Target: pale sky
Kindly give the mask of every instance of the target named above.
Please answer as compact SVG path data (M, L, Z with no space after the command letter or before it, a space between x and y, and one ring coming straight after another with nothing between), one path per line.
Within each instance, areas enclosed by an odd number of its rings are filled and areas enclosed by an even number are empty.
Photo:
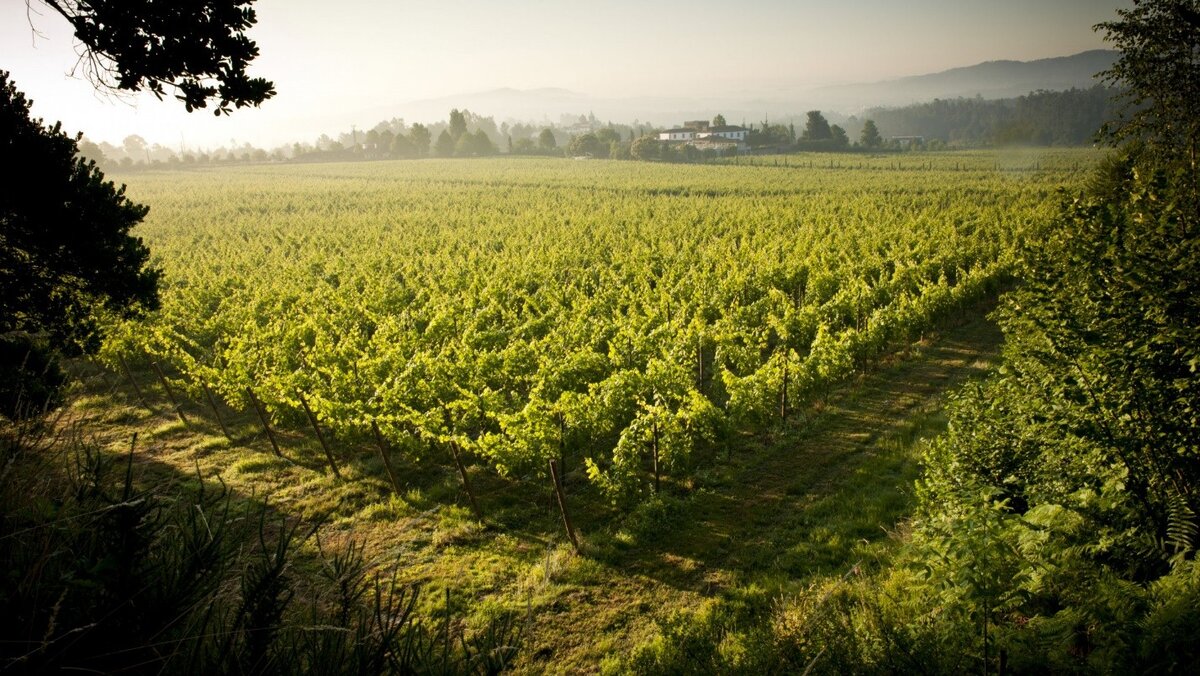
M67 75L76 61L74 42L67 21L34 0L0 0L0 67L34 103L34 114L95 139L116 144L132 132L164 145L215 146L235 139L266 147L345 130L353 123L364 129L387 117L404 117L404 102L502 88L563 88L595 97L624 98L653 96L725 99L764 97L823 84L879 81L1000 59L1032 60L1107 47L1091 27L1132 2L1117 0L745 0L737 2L703 0L576 2L569 0L446 0L416 3L360 0L260 0L255 6L260 21L250 32L262 51L251 72L275 81L278 94L262 106L219 118L203 111L187 114L177 101L143 95L121 102L96 93L87 81Z

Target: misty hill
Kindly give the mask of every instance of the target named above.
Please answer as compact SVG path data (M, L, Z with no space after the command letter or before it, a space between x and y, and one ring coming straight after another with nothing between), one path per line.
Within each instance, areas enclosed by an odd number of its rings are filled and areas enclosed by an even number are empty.
M558 122L561 116L593 113L602 120L651 120L666 124L686 119L707 119L720 112L730 119L756 121L766 114L775 119L818 108L833 113L858 113L871 107L907 105L941 99L973 98L996 99L1016 98L1038 90L1059 91L1090 88L1096 84L1095 74L1110 67L1116 58L1116 51L1094 50L1073 55L1025 62L1008 60L991 61L930 74L912 76L884 82L832 86L786 94L777 91L767 95L715 98L702 91L692 97L646 96L623 98L603 98L561 88L520 89L504 88L408 102L362 113L366 118L402 117L413 122L443 119L451 108L485 111L499 120L520 120L534 122Z
M812 92L813 99L828 107L845 110L856 110L873 106L897 106L932 100L981 97L985 99L1014 98L1037 90L1060 91L1074 89L1088 89L1097 84L1096 73L1111 67L1119 53L1109 50L1092 50L1069 56L1043 59L1025 62L1006 60L984 62L973 66L956 68L940 72L869 84L844 85L820 88Z
M860 119L874 119L882 136L922 136L928 141L936 140L954 146L967 147L1018 144L1067 146L1090 145L1102 124L1117 115L1117 106L1113 100L1114 91L1099 84L1089 88L1060 91L1039 90L1019 97L1002 99L966 98L947 98L901 107L867 109ZM861 126L857 120L847 124L847 130L855 134Z

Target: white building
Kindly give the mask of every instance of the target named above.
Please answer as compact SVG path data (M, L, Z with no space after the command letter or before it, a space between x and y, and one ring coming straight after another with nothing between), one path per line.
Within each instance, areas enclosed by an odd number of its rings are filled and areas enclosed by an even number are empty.
M699 133L699 138L720 137L741 142L745 142L749 130L741 126L727 125L721 125L723 126L709 127L704 131Z
M741 149L745 145L749 130L740 126L731 125L711 126L705 121L688 121L683 127L666 130L658 134L658 139L662 141L691 143L698 146L700 141L709 140L710 147L718 143L723 144L729 141L735 142Z
M697 136L697 130L693 128L677 128L658 133L658 139L665 141L689 141L694 140Z

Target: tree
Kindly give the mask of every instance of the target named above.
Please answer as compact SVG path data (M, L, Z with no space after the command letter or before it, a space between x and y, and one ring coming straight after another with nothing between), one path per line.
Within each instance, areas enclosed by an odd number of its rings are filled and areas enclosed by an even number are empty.
M456 147L456 143L448 131L442 130L434 144L434 154L440 157L449 157L454 154Z
M149 209L131 202L91 162L78 158L77 139L63 133L59 124L48 128L29 116L29 103L9 80L7 72L0 72L0 147L5 157L17 162L22 169L8 178L0 199L0 289L0 332L48 333L55 347L80 349L95 348L98 339L97 316L104 313L128 315L156 307L159 271L148 265L149 252L140 239L129 235L131 228L141 221Z
M548 128L544 128L540 133L538 137L538 147L545 151L552 151L557 149L557 142L552 130Z
M651 136L643 136L638 138L632 143L630 151L633 159L645 161L656 160L661 159L663 144L659 141Z
M134 162L143 162L148 161L148 146L145 140L139 135L131 135L122 140L122 147L127 156Z
M1124 105L1118 118L1104 126L1103 134L1115 142L1134 140L1144 143L1151 154L1188 159L1194 182L1197 169L1197 140L1200 136L1200 38L1200 0L1135 0L1133 8L1116 10L1120 20L1098 24L1095 28L1106 33L1105 38L1120 51L1120 56L1111 68L1099 74L1104 81L1123 90L1117 95Z
M496 148L482 128L473 133L464 133L458 140L455 145L455 154L459 156L485 156L495 154Z
M953 407L949 432L927 451L915 537L932 578L993 580L992 598L1006 598L1004 613L992 616L1010 649L1037 653L1012 656L1012 664L1061 664L1068 668L1107 672L1195 670L1200 658L1193 636L1200 621L1197 551L1200 547L1200 333L1200 208L1195 197L1193 152L1198 136L1193 119L1169 117L1195 104L1196 79L1180 75L1195 67L1195 2L1161 0L1118 12L1123 20L1097 26L1118 37L1122 52L1113 70L1132 74L1130 99L1143 106L1113 123L1108 138L1122 147L1100 166L1083 195L1063 197L1058 218L1032 235L1020 258L1020 284L1003 298L997 314L1006 339L1001 367L984 383L967 388ZM972 548L972 541L1007 554L1001 565L956 553ZM996 528L981 529L978 505L982 495ZM976 607L986 624L990 602Z
M417 156L417 149L410 137L403 134L396 134L392 141L389 151L394 157L407 158Z
M863 147L870 148L878 148L882 143L882 138L874 121L868 118L865 122L860 135L860 143Z
M474 150L477 155L484 156L494 155L499 151L483 128L475 130L474 139Z
M416 156L422 157L428 154L432 137L428 128L424 124L416 123L411 126L409 133L409 139L412 143Z
M88 79L99 88L126 91L148 90L160 99L171 89L189 112L213 104L215 115L228 114L232 107L256 106L275 94L273 82L248 76L246 69L258 55L257 45L244 34L257 21L251 0L194 0L182 3L159 0L42 0L70 22L83 49L80 62Z
M586 133L572 138L568 148L569 154L572 156L606 157L608 148L606 144L602 143L595 134L590 133Z
M79 137L67 137L58 125L47 127L29 116L29 104L4 71L0 76L0 153L23 172L8 183L0 201L0 332L22 331L47 336L48 348L89 350L99 345L99 315L130 315L156 306L159 272L148 265L149 250L129 232L148 210L129 201L92 163L77 159ZM174 4L159 0L42 0L73 26L85 75L99 88L127 91L148 90L160 98L171 90L189 112L213 104L215 114L228 114L232 109L259 104L275 94L271 81L247 76L246 69L258 54L257 47L244 33L257 20L248 0L200 0ZM131 136L126 146L146 159L145 141ZM0 364L3 377L20 376L19 365Z
M831 133L831 138L836 148L843 149L849 145L849 139L844 129L838 125L832 125L830 129Z
M449 116L449 121L448 132L451 139L456 142L467 132L467 127L466 118L464 112L457 109L451 109Z
M620 136L617 131L610 127L606 127L600 129L595 132L595 138L603 144L610 144L620 141Z
M108 162L108 159L100 147L96 144L85 138L81 138L78 143L78 149L80 157L90 160L94 160L98 165L103 166Z
M723 115L717 114L712 121L712 126L717 127L726 126L727 124L726 120Z
M820 111L815 110L807 112L807 119L806 126L802 134L802 139L810 141L815 141L833 138L829 124Z

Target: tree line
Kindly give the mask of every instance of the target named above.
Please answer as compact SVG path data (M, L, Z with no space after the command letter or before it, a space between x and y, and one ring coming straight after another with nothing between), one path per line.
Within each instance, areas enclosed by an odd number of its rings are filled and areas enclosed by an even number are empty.
M1046 146L1070 146L1091 145L1105 121L1116 118L1117 106L1113 99L1120 91L1101 84L1088 89L1072 89L1064 91L1036 91L1022 97L994 100L975 98L941 99L899 108L876 108L868 110L864 116L874 120L880 129L889 136L921 136L928 143L953 147L975 147L1020 144Z
M214 164L297 161L345 161L439 157L482 157L503 154L526 156L564 156L678 162L704 161L724 154L656 138L661 128L650 123L601 123L594 115L564 116L556 123L495 122L494 117L452 108L446 121L408 124L400 117L382 121L364 132L355 128L335 135L322 134L312 142L297 142L268 149L245 143L206 150L173 149L130 134L119 145L82 139L79 153L106 168L129 169ZM1093 88L1062 91L1036 91L1022 97L996 100L977 98L941 99L899 108L872 108L861 117L851 116L833 124L822 110L807 111L799 130L795 121L773 122L768 119L747 125L746 145L751 152L836 152L922 150L1013 145L1076 146L1091 144L1105 120L1115 117L1117 89L1099 84ZM725 117L716 115L713 125L725 125Z

